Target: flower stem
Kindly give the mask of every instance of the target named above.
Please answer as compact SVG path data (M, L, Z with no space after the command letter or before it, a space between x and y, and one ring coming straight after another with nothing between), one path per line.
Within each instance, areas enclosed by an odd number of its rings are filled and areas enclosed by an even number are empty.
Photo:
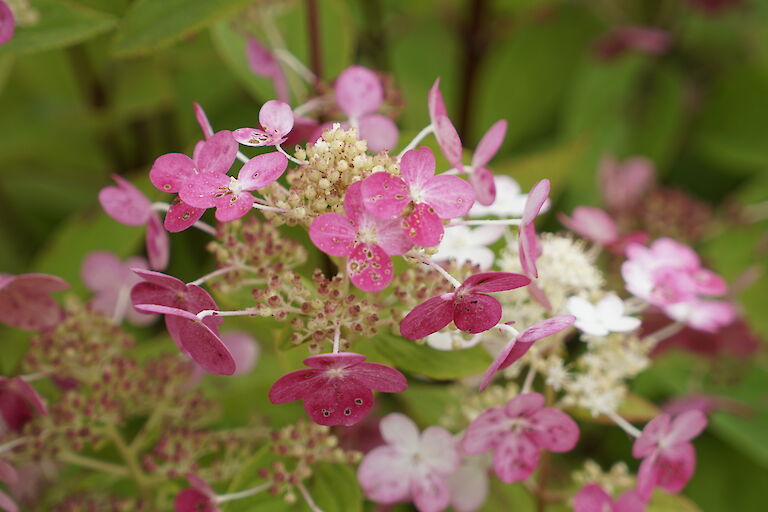
M302 166L307 165L307 163L308 162L299 160L294 157L290 155L282 148L280 144L275 145L275 147L278 151L284 155L287 159L296 164Z
M4 444L0 445L0 454L9 451L22 444L30 440L30 438L26 437L21 437L8 442Z
M307 504L312 511L313 512L323 512L321 508L315 503L312 497L306 488L303 483L299 482L296 487L297 487L304 498Z
M660 342L680 332L686 325L682 322L674 322L646 336L639 341L643 344L647 344L652 348L656 346Z
M69 452L63 452L58 457L59 460L65 463L105 473L116 475L122 477L126 477L131 476L125 467L119 465Z
M199 312L196 316L201 320L209 316L225 317L244 316L251 316L255 314L255 311L251 309L247 309L243 310L226 311L212 310L203 310Z
M334 337L333 344L333 353L336 354L339 352L340 346L340 325L337 323L335 327Z
M227 494L219 495L216 498L216 502L220 504L229 501L241 499L249 497L255 495L269 489L273 482L266 482L258 486L245 490Z
M620 427L628 434L633 437L637 438L641 435L641 431L635 427L622 417L614 411L609 409L600 411Z
M483 219L479 220L465 220L453 221L447 225L447 227L460 226L487 225L519 225L522 223L522 219Z
M532 366L530 366L529 370L524 382L523 386L521 390L521 394L529 393L531 391L532 385L536 375L536 369Z
M110 424L105 427L105 435L112 441L125 462L127 466L128 472L132 478L141 489L145 488L148 483L147 479L140 466L135 454L127 444L120 433L115 426Z
M438 272L448 281L456 288L460 288L461 283L451 275L441 266L428 258L418 254L419 253L414 253L417 258L423 263L429 266Z
M416 146L421 140L434 131L434 128L432 124L429 124L421 130L397 156L398 162L406 152L415 148Z

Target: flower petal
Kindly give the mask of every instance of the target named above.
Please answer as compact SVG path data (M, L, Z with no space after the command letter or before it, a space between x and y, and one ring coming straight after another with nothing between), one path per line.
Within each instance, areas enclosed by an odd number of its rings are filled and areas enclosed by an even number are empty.
M241 218L251 211L255 200L252 194L244 191L237 194L230 194L223 197L216 202L217 209L215 215L216 219L221 222L229 222Z
M175 277L162 273L140 268L132 268L133 272L146 281L159 287L166 288L175 292L186 292L186 287L185 283ZM161 304L158 302L149 301L145 302L135 302L138 303L152 303Z
M655 451L660 441L669 433L670 427L670 414L662 413L649 422L644 428L641 434L634 443L632 450L633 457L638 458L646 457Z
M462 155L463 149L461 140L455 128L449 118L445 114L437 117L434 129L435 136L444 155L450 164L455 168L459 170L463 170L462 159Z
M469 463L462 463L459 469L455 472L448 476L447 480L451 493L451 505L456 512L473 512L479 509L485 502L487 498L489 490L489 480L485 466Z
M6 483L7 485L12 486L16 485L18 479L18 475L15 469L8 463L3 460L0 460L0 482Z
M453 472L459 467L460 459L454 436L444 428L436 426L432 426L425 429L421 435L419 451L420 459L420 464L429 465L435 472L446 474Z
M259 114L259 121L262 127L267 133L283 138L292 130L294 122L293 112L291 108L287 103L276 100L268 100L261 108Z
M268 133L260 129L252 128L239 128L232 132L233 137L237 143L247 146L256 147L271 146L282 143L283 139L279 137L275 137Z
M552 408L542 408L531 415L529 420L531 430L527 434L534 440L536 444L550 451L558 453L567 452L573 449L578 441L579 437L579 430L578 426L572 418L562 411Z
M468 177L470 183L474 191L476 202L484 206L490 206L495 202L497 193L495 180L493 175L490 170L484 167L478 167L473 170Z
M460 300L455 301L454 306L454 315L453 319L456 326L460 330L474 334L486 331L494 327L501 320L502 312L502 307L498 300L488 295L481 294L469 293Z
M81 273L82 279L87 288L92 291L111 289L115 287L116 281L123 272L123 264L114 253L107 251L94 251L87 254L82 264Z
M321 379L322 372L316 369L301 369L289 373L279 378L271 387L268 394L270 402L274 404L281 404L303 399L316 389Z
M430 179L434 177L436 169L436 161L432 150L425 146L408 151L402 157L400 163L400 170L403 180L412 188L421 190Z
M440 244L444 233L444 227L442 222L430 205L424 203L420 203L415 206L413 210L403 221L402 230L408 237L412 244L424 247L434 247Z
M351 66L344 70L337 79L334 85L335 99L339 107L350 118L357 118L376 111L383 101L383 90L380 79L373 71L361 66Z
M467 278L462 285L460 289L477 293L485 293L505 291L519 288L527 285L531 282L530 278L521 274L506 272L486 272L472 275Z
M503 142L507 129L507 120L499 120L490 127L479 142L472 158L472 167L476 170L485 166L495 155Z
M246 44L246 54L249 66L252 72L257 75L268 78L273 78L279 70L279 65L276 59L270 51L270 50L253 37L248 37Z
M550 181L547 179L543 179L534 185L529 192L522 218L522 224L530 224L540 212L542 207L547 199L550 191Z
M411 201L408 185L401 178L385 172L377 172L372 174L362 182L361 188L362 198L366 209L376 217L384 219L395 219L399 217L404 209Z
M402 336L413 340L422 338L438 331L450 323L453 319L453 294L446 294L433 297L422 303L417 306L407 314L400 324L400 331Z
M174 193L179 192L186 180L191 176L195 174L195 164L193 160L184 154L176 153L171 153L160 156L156 159L150 171L149 176L151 182L158 190L169 193Z
M667 492L675 494L681 491L687 484L695 472L696 458L695 451L691 443L682 443L670 448L664 449L655 462L654 467L657 472L656 479L657 485Z
M572 505L574 512L610 512L614 509L611 497L603 489L600 485L593 483L584 486L574 497Z
M559 218L563 225L575 233L591 241L603 246L609 245L613 243L617 240L619 235L616 223L606 212L598 208L586 206L580 206L575 208L571 218L561 214Z
M539 252L540 248L534 224L520 225L518 243L519 256L522 269L528 275L538 279L538 272L536 264L536 260L539 256Z
M414 245L403 230L401 219L386 220L382 219L373 219L371 223L376 234L376 244L384 250L389 256L401 255L407 252Z
M0 0L0 45L7 43L13 37L15 30L15 20L13 12L5 1Z
M461 446L464 452L468 454L480 454L498 446L504 436L509 433L509 422L503 407L495 407L485 411L472 421L466 430L461 442Z
M700 410L689 410L675 417L671 422L668 433L665 437L665 442L669 445L674 445L678 443L687 442L698 436L707 426L707 418Z
M309 233L312 242L322 251L333 256L348 256L352 251L356 237L356 229L348 219L342 215L335 213L325 213L315 218L310 226Z
M356 181L349 186L345 194L344 205L345 213L350 220L355 226L359 225L364 216L367 212L363 199L362 188L362 181Z
M521 394L508 401L504 408L506 414L509 418L524 417L530 417L544 406L545 402L545 399L543 395L539 393L524 393L526 394Z
M414 504L419 512L441 512L449 505L450 499L450 490L444 475L423 467L417 465L417 470L411 481L411 492Z
M0 322L20 329L33 330L43 330L56 324L63 318L63 312L56 301L48 293L69 288L67 283L58 277L45 274L31 273L12 276L6 276L0 280Z
M146 240L146 248L150 267L155 270L164 270L169 263L170 243L169 237L157 213L154 212L150 215L145 236Z
M367 387L375 391L395 393L404 391L408 386L405 376L397 370L384 364L369 362L364 362L354 366L349 369L349 375Z
M561 331L572 325L575 321L576 317L572 315L560 315L547 319L537 323L523 331L517 341L524 343L531 343Z
M539 464L540 449L524 435L507 434L503 438L495 450L493 458L493 466L496 473L500 480L506 483L511 483L524 480L530 476Z
M197 222L207 209L199 208L191 206L182 201L180 198L176 197L172 202L165 216L164 225L165 229L170 232L179 232L188 228Z
M437 117L447 115L447 112L441 92L439 88L440 79L439 77L434 81L433 85L428 94L428 109L431 122L433 126L437 124Z
M219 173L210 172L195 175L186 181L179 191L179 197L186 203L192 206L200 208L209 208L216 205L217 199L229 194L229 186L232 180L228 175Z
M214 133L211 125L203 108L197 102L193 102L193 107L195 114L196 119L201 128L205 138L210 138Z
M303 360L303 364L313 368L323 370L347 368L356 365L365 361L365 356L357 353L347 352L340 352L338 353L324 353L308 357Z
M365 455L357 471L357 477L360 484L367 497L376 503L385 504L390 504L405 500L410 496L412 465L410 457L401 453L397 448L385 445L373 449Z
M420 442L420 435L417 425L407 416L400 413L390 413L383 417L379 423L379 429L383 439L390 445L397 447L400 452L412 455L418 451Z
M102 206L109 216L121 223L125 225L134 226L139 226L146 223L152 210L151 203L141 191L129 182L117 175L113 175L113 179L118 183L118 187L111 186L103 188L99 193L99 200Z
M232 132L227 130L223 130L216 133L206 140L202 142L199 151L196 152L194 161L200 173L219 173L226 174L231 167L235 159L238 149L238 144L233 137Z
M422 201L432 206L439 217L443 219L450 219L463 216L469 211L474 203L475 194L471 184L456 176L442 174L431 178L424 184L421 193Z
M2 491L0 491L0 509L1 509L7 512L19 512L19 509L15 502L8 495ZM0 12L0 44L4 43L3 39L10 39L10 36L7 35L7 28L3 27L2 12ZM0 4L4 4L1 1ZM12 36L12 29L11 34Z
M647 504L646 501L642 499L637 491L632 489L621 494L614 504L614 512L645 512Z
M228 331L220 337L222 341L229 351L236 363L236 372L232 375L243 375L249 373L256 363L260 351L259 346L253 338L247 333L243 331Z
M311 420L320 425L333 426L338 425L349 426L358 422L364 418L373 406L373 394L370 389L352 379L336 378L329 378L318 385L316 389L304 398L304 407Z
M347 272L352 283L362 290L370 292L384 290L392 280L394 271L391 259L381 247L374 245L361 243L354 247L348 256L347 263Z
M359 124L360 138L367 141L368 150L374 153L391 150L397 144L399 133L397 126L391 119L381 114L369 114L362 116L359 120Z

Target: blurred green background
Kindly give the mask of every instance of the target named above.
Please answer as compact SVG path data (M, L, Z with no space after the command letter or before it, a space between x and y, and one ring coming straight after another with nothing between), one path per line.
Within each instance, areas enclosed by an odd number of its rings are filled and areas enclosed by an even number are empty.
M568 212L577 204L600 204L596 170L602 155L642 155L654 160L662 184L674 187L712 209L718 220L697 243L711 266L733 281L751 267L755 275L737 299L755 331L768 338L766 258L766 203L768 188L768 0L315 0L319 15L321 75L328 83L350 63L362 64L390 74L402 97L400 147L427 123L426 93L438 75L450 114L467 148L473 148L488 126L501 117L509 121L508 135L492 169L514 176L525 188L544 176L553 180L557 208ZM254 126L260 105L274 95L270 82L250 72L243 50L246 33L267 41L265 12L272 12L287 49L309 65L307 2L232 0L34 0L15 2L28 10L13 40L0 49L0 272L44 271L60 275L82 291L78 270L85 253L104 248L126 256L142 248L143 229L118 225L101 211L96 195L114 173L125 175L159 200L145 177L154 159L165 152L189 152L201 135L192 112L192 101L203 104L215 129ZM716 413L710 430L697 444L700 466L686 493L705 511L761 510L764 506L764 484L768 479L768 373L763 345L749 360L681 362L667 357L637 381L637 390L655 399L696 389L735 397L750 408L746 416ZM629 49L607 58L596 49L623 26L651 26L668 32L670 47L659 56ZM185 278L198 276L210 268L204 236L191 232L174 235L169 273ZM596 455L629 456L625 439L610 440ZM3 371L13 368L15 357L3 357ZM3 338L18 336L4 329Z

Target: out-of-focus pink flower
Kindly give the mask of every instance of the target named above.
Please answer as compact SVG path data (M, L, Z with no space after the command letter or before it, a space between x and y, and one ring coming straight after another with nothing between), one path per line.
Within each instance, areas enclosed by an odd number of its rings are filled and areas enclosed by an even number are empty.
M235 362L235 372L231 375L235 376L244 375L250 372L253 368L258 360L260 349L258 343L248 333L241 331L231 331L223 333L220 337L222 343L226 346ZM195 364L188 383L189 386L195 386L205 376L206 370L199 365Z
M725 301L703 300L697 298L694 299L667 305L663 309L666 315L673 319L683 323L692 328L698 330L712 333L716 332L732 323L736 317L736 310L733 304Z
M507 120L499 120L491 126L481 139L472 157L471 164L471 171L469 175L469 180L474 189L477 202L484 206L488 206L494 203L496 196L496 187L494 177L490 170L486 166L495 155L500 147L506 134L507 124Z
M18 483L18 475L15 469L9 464L0 458L0 481L11 487ZM0 509L4 510L7 512L18 512L18 507L14 500L0 489Z
M217 495L210 486L203 480L194 474L190 474L186 477L191 487L184 489L177 494L174 503L174 512L221 512L217 502Z
M248 37L246 44L246 54L250 69L255 74L272 80L275 88L276 96L282 101L288 103L290 99L290 95L285 76L279 63L270 50L253 37Z
M419 433L417 426L407 417L398 413L392 413L382 419L380 425L381 433L387 443L366 454L358 469L358 479L365 493L372 501L383 504L391 504L407 500L411 500L420 512L438 512L443 510L450 504L451 492L446 478L459 466L459 455L452 434L440 427L432 426Z
M95 294L90 303L92 309L97 312L120 321L125 317L133 324L139 326L147 325L155 320L155 316L139 313L133 308L130 299L130 293L133 286L143 280L134 272L132 268L148 269L148 262L143 257L133 257L123 262L113 253L106 251L96 251L88 254L84 260L81 271L82 278L86 287Z
M334 88L336 102L339 107L348 117L352 125L358 128L361 139L367 140L369 149L374 152L392 149L397 142L398 130L393 121L386 116L376 113L384 100L384 91L380 79L373 71L361 66L351 66L343 71L336 80Z
M14 501L6 494L2 491L0 491L0 509L4 510L7 512L18 512L18 507Z
M242 128L234 131L233 136L238 143L249 146L275 146L284 143L288 134L290 133L294 125L294 117L291 107L286 103L275 100L269 100L261 108L259 114L259 122L262 129L248 128Z
M491 408L479 415L467 428L462 443L463 451L469 454L479 454L493 449L493 466L496 474L503 482L510 483L524 480L532 474L538 464L541 450L544 449L559 453L570 451L575 447L579 437L579 430L577 425L568 415L557 409L544 407L545 399L540 393L527 393L515 397L504 406Z
M574 496L573 503L574 512L643 512L647 505L646 501L642 500L635 490L630 490L623 493L615 502L608 493L598 484L592 483L586 485Z
M744 0L688 0L693 7L705 13L713 16L718 15L727 10L733 8L738 7L744 4Z
M612 157L604 157L601 161L599 167L599 177L603 200L610 211L631 211L635 209L642 198L654 184L656 172L653 164L649 159L642 157L632 157L627 159L622 163Z
M612 217L603 210L588 206L578 206L574 210L571 218L562 213L558 215L562 224L575 233L589 240L598 245L606 248L617 255L623 255L629 243L644 244L648 241L648 234L640 231L621 236L618 227Z
M534 342L566 329L575 322L576 317L569 315L560 315L539 322L528 328L508 342L504 348L497 356L487 370L481 383L479 389L481 391L487 387L495 373L508 367L523 356L530 349Z
M53 327L62 319L64 313L50 293L70 288L67 282L56 276L38 273L27 273L29 274L12 275L0 274L0 322L20 329L40 331Z
M463 149L461 140L455 128L447 115L447 110L441 93L439 87L440 79L438 76L428 94L428 110L432 127L439 146L444 155L450 164L459 171L463 171L462 157Z
M488 471L490 464L490 458L485 455L476 456L470 455L463 455L459 468L448 476L447 480L450 491L450 506L457 512L473 512L481 507L487 499L490 485Z
M694 448L690 441L701 433L707 425L707 418L701 411L691 410L672 418L669 414L662 413L647 424L633 446L632 453L634 457L642 460L638 473L637 488L640 497L647 500L651 495L655 487L659 487L667 492L676 493L683 489L694 473L696 461Z
M436 165L434 155L428 147L405 152L401 160L400 167L402 178L385 172L375 172L363 181L361 189L363 202L366 209L378 218L389 219L398 219L408 205L414 205L411 212L402 221L403 231L414 244L426 247L432 247L440 244L444 231L442 219L450 219L462 216L468 212L474 201L474 193L470 184L456 176L442 174L435 177Z
M347 190L344 203L346 216L335 213L325 213L315 218L310 227L309 234L312 241L319 249L328 254L347 258L347 272L353 284L364 291L378 291L387 287L393 276L393 266L390 256L405 254L413 245L403 232L399 220L395 219L386 220L378 218L367 211L363 202L361 182L354 182Z
M9 6L4 0L0 0L0 45L7 43L13 37L15 29L15 19L12 11Z
M534 223L548 197L550 190L550 183L548 179L543 179L535 184L531 189L528 195L519 229L518 243L520 263L525 274L533 278L538 278L538 273L536 262L541 253L541 248L538 239Z
M595 54L603 60L611 60L633 51L654 55L664 54L670 46L670 36L668 32L655 28L636 26L626 26L617 28L601 37L594 46Z
M347 426L357 423L368 413L373 405L373 395L372 390L393 393L404 391L407 387L407 380L400 372L388 366L377 363L365 362L365 356L359 354L342 352L335 354L320 354L305 359L303 363L311 368L294 371L283 376L274 383L269 392L269 399L274 404L281 404L303 399L304 409L314 422L321 425L342 425Z
M739 357L751 357L761 345L761 341L750 328L747 322L742 318L736 318L733 322L713 332L702 331L686 327L674 335L660 342L654 351L655 355L672 348L680 348L712 358L728 355ZM668 316L652 312L643 316L642 334L647 335L669 324Z
M501 318L502 308L498 300L486 293L505 291L529 285L530 279L524 275L505 272L489 272L470 275L454 293L447 293L433 297L415 307L400 323L400 333L408 339L419 339L438 331L453 321L458 329L474 334L486 331L497 325Z
M8 378L0 377L0 414L6 428L18 432L27 422L33 418L35 412L41 415L47 415L48 412L43 399L32 386L21 377ZM0 438L3 433L0 428Z

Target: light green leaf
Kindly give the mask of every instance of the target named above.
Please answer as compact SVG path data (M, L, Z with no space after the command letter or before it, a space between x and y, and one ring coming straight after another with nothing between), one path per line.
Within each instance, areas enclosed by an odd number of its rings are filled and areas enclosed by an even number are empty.
M654 494L646 509L646 512L701 512L701 509L690 499L683 495L668 494L657 490Z
M524 191L540 180L547 177L551 182L553 190L561 189L568 179L573 168L583 156L588 142L583 138L577 138L551 148L494 163L491 167L494 173L510 175L519 182Z
M325 512L362 512L363 496L354 471L349 465L321 463L314 466L314 473L309 490L318 507ZM310 510L305 505L304 510Z
M38 0L33 3L33 7L39 12L39 21L34 25L23 27L17 27L14 37L7 43L0 47L0 57L7 54L18 54L42 51L68 46L81 42L111 29L116 24L116 18L111 15L64 0Z

